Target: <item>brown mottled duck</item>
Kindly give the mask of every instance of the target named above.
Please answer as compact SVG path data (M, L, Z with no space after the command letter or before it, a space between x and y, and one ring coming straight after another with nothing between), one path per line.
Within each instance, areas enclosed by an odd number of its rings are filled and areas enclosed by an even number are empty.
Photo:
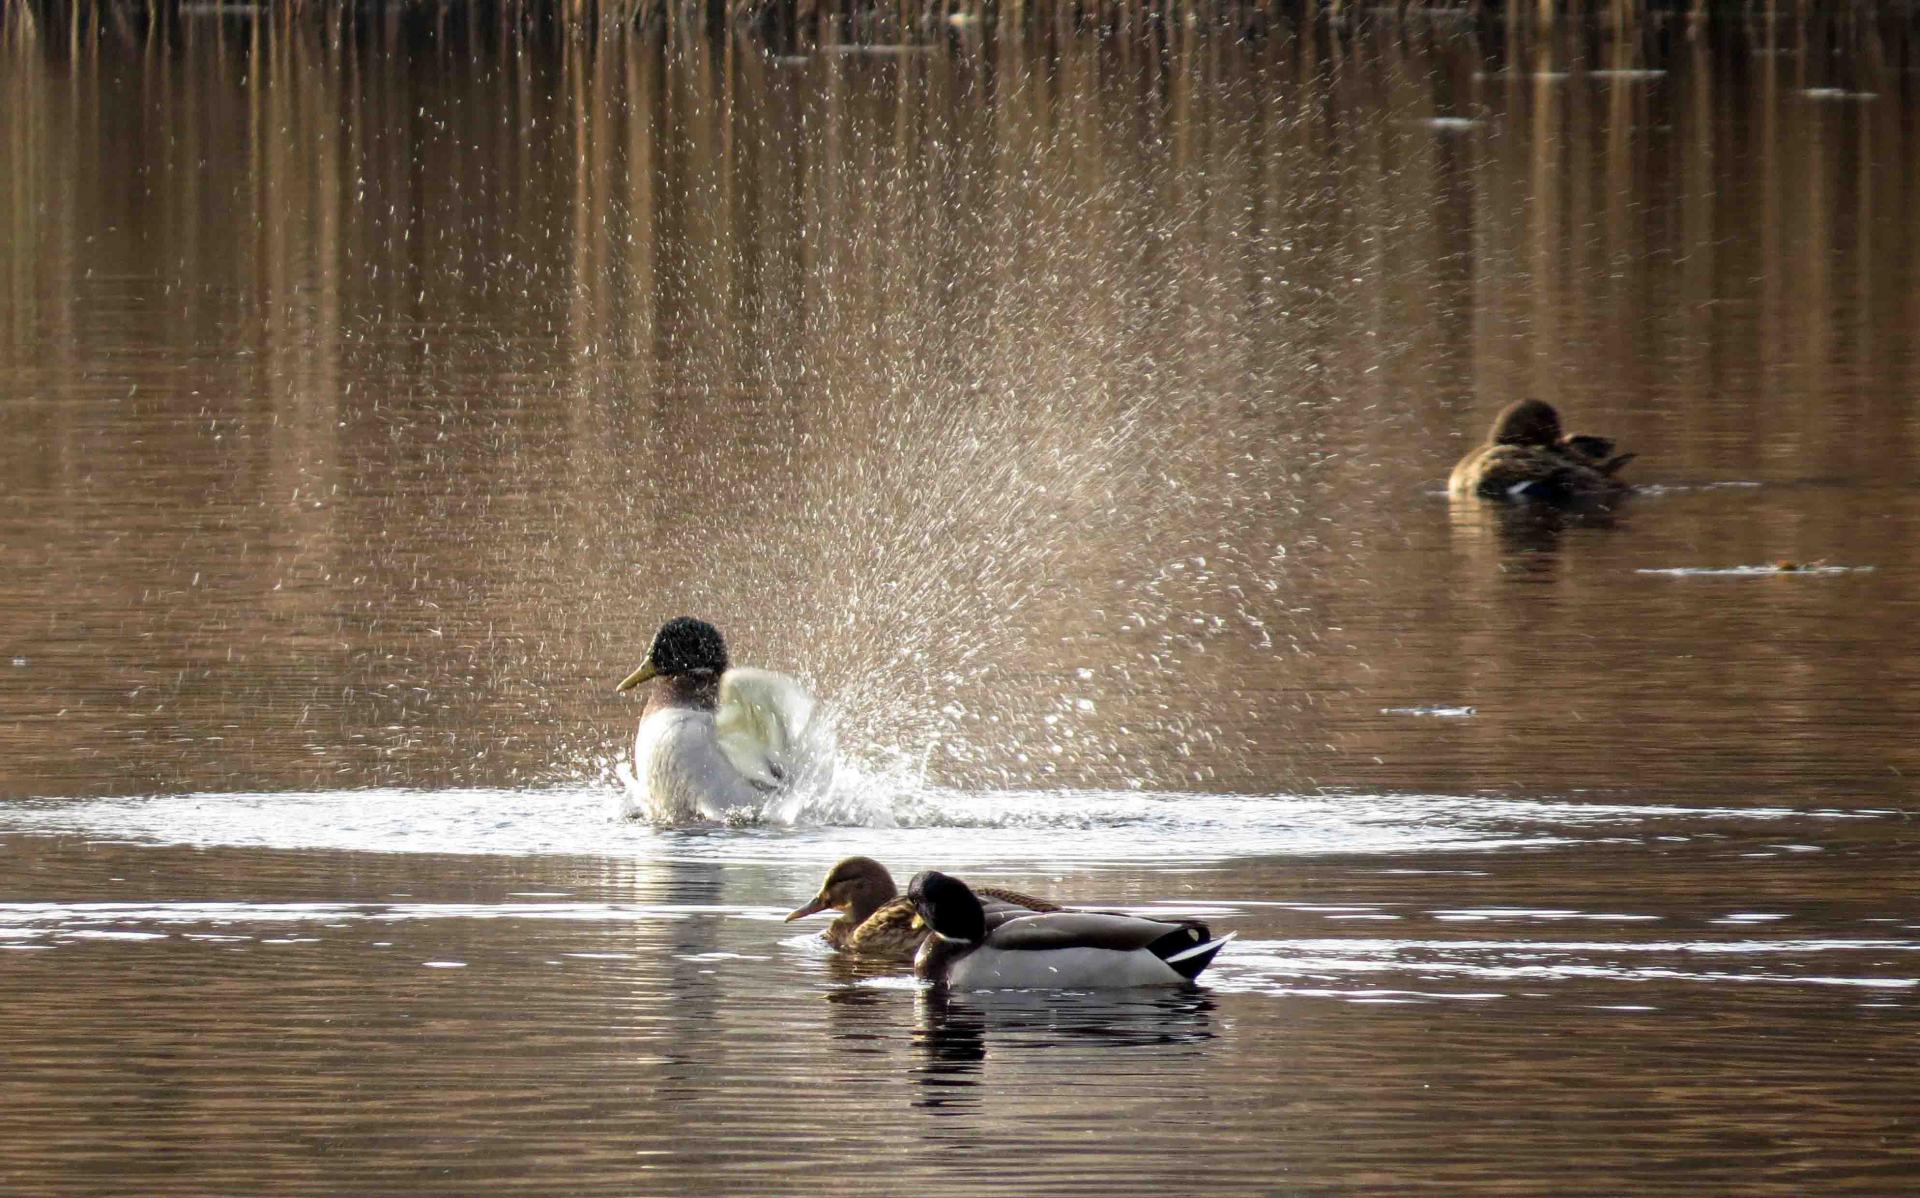
M830 870L814 898L785 917L790 922L830 910L840 913L822 935L828 944L844 954L879 960L912 961L927 933L924 928L914 928L914 906L899 894L892 876L882 864L872 858L857 856L843 859ZM1040 912L1058 912L1062 909L1049 901L1004 888L978 887L988 922L993 923Z
M1557 410L1545 402L1530 399L1511 404L1496 417L1487 441L1464 456L1450 475L1449 490L1454 496L1555 503L1604 503L1624 495L1630 488L1615 475L1635 454L1614 454L1611 439L1586 433L1563 434Z

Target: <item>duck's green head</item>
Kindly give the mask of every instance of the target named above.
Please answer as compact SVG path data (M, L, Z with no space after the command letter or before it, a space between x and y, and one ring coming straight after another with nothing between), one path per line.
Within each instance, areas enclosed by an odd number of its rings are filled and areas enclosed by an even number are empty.
M1534 399L1528 399L1511 404L1499 413L1488 436L1491 444L1526 446L1553 446L1561 439L1561 426L1557 412L1550 404Z
M977 897L964 882L938 871L922 871L911 880L907 896L916 910L914 926L930 928L934 934L949 940L971 943L984 939L987 932L985 912Z
M728 658L724 638L715 626L696 618L683 616L669 620L657 631L643 663L617 686L617 692L626 692L655 677L672 677L705 673L717 676L728 668Z

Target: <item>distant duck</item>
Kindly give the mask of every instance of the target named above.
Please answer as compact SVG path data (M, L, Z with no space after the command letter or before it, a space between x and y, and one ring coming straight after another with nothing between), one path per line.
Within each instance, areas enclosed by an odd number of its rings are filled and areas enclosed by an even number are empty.
M730 668L724 638L712 624L688 616L665 622L655 635L643 664L617 686L618 693L658 679L643 709L633 749L636 791L624 813L671 825L701 820L732 822L757 818L803 774L821 767L831 750L816 719L814 698L796 680L768 671Z
M909 900L899 896L894 880L884 866L872 858L857 856L843 859L830 870L814 899L786 916L787 923L833 909L841 913L827 928L822 936L832 948L849 955L879 960L912 961L928 931L914 926L915 908ZM989 924L1017 916L1062 910L1057 904L1012 890L987 886L973 891L982 898Z
M1453 469L1448 488L1454 496L1570 503L1611 501L1630 489L1614 475L1636 455L1613 453L1614 443L1607 438L1585 433L1563 434L1557 410L1540 400L1523 400L1508 406L1496 417L1487 442L1467 454Z
M1010 918L993 925L979 898L964 882L943 873L926 870L911 881L907 898L915 908L917 921L932 929L915 958L915 973L919 978L957 990L1083 988L1108 988L1181 984L1195 980L1233 935L1213 939L1207 925L1193 920L1165 921L1114 913L1065 911Z

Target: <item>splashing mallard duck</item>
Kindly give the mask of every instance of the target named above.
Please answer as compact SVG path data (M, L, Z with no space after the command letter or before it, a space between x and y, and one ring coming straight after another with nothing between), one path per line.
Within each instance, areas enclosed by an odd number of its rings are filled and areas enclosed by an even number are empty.
M786 916L788 923L829 910L840 912L822 935L832 948L849 955L879 960L911 961L928 933L925 928L914 927L915 908L909 900L900 896L889 870L872 858L857 856L842 860L829 871L815 898ZM1062 910L1056 904L1009 889L988 886L975 888L990 924L1013 917Z
M642 664L616 687L622 693L653 680L656 684L643 709L634 745L634 784L624 814L674 824L702 820L737 822L759 817L803 778L817 775L829 755L812 697L798 681L770 671L730 668L725 640L715 626L691 617L677 617L660 626Z
M1609 438L1583 433L1563 434L1557 410L1541 400L1523 400L1510 405L1497 416L1486 443L1469 452L1453 469L1448 488L1454 496L1569 503L1604 502L1624 494L1629 488L1615 475L1635 454L1613 454L1614 444Z
M1065 911L1010 918L995 924L974 891L957 878L927 870L912 879L907 898L914 906L917 921L931 930L915 958L916 977L956 990L1079 988L1107 988L1178 984L1194 981L1233 935L1213 938L1206 924L1193 920L1165 921L1116 913Z

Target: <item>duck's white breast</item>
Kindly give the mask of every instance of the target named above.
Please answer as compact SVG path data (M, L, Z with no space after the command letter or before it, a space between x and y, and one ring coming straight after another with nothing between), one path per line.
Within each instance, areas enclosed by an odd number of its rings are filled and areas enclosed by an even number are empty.
M641 789L641 808L628 811L662 823L681 823L698 819L725 820L731 812L758 809L763 797L739 772L719 749L713 714L689 708L668 708L653 712L640 721L635 740L635 775Z

